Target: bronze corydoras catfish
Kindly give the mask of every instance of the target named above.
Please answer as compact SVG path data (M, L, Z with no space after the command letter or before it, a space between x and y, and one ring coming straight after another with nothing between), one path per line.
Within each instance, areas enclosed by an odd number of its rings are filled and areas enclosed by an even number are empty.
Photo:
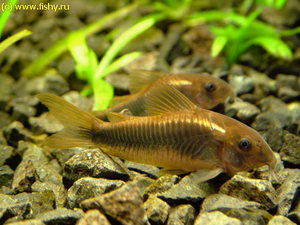
M46 143L49 147L60 148L65 148L79 146L89 146L98 147L108 154L132 161L164 167L170 170L185 172L194 171L205 171L203 180L207 180L222 172L227 172L231 173L255 168L265 164L269 165L271 172L275 168L276 160L272 151L268 145L256 131L240 122L221 114L196 107L191 101L174 88L164 85L158 85L160 90L154 91L152 96L148 98L146 106L148 117L142 117L126 116L115 113L108 113L111 122L105 122L71 105L61 98L51 94L41 94L37 95L41 102L46 105L53 114L64 126L63 130L47 139Z
M139 116L143 116L147 115L145 107L148 97L152 95L152 92L155 92L158 84L164 84L169 85L175 88L187 97L192 102L200 108L210 109L222 102L229 96L233 98L235 95L233 89L224 81L218 78L213 77L206 74L170 74L152 71L140 70L135 70L130 73L130 84L129 88L131 95L116 97L112 106L106 110L93 113L102 120L107 120L107 112L120 112L124 109L127 109L132 115Z

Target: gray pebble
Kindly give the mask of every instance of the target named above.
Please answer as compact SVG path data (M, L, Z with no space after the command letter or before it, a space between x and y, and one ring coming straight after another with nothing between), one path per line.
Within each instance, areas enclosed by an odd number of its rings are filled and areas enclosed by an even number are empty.
M0 166L4 165L7 159L10 159L8 158L12 157L13 152L13 148L11 146L0 144Z
M31 186L36 180L37 179L36 170L31 160L23 160L18 166L15 171L12 184L12 188L14 193L25 192L30 192L31 190Z
M263 206L257 202L244 200L233 197L228 195L220 194L215 194L208 196L203 202L201 206L201 212L213 211L223 209L251 209L251 208L255 209L259 209L263 208Z
M66 56L62 58L58 63L57 68L60 74L61 74L65 77L69 77L74 71L75 67L75 63L73 58L70 56Z
M81 212L76 212L70 209L64 208L59 208L39 214L36 218L41 220L46 224L56 224L67 225L71 225L75 224L77 220L78 220L83 216Z
M111 224L108 220L99 210L93 209L87 211L82 218L80 218L76 225L111 225Z
M20 221L16 222L10 222L9 225L44 225L46 224L41 221L42 220L35 219L28 219Z
M271 220L268 223L268 225L295 225L297 224L293 222L287 218L281 215L277 215L273 216Z
M66 191L63 185L61 184L57 184L49 182L44 182L36 181L36 182L32 184L31 189L34 192L40 192L49 191L53 192L55 199L55 207L58 208L64 206L66 201Z
M92 107L93 102L91 98L89 99L86 97L82 96L79 92L75 91L70 91L68 92L62 96L66 101L79 108L85 111L90 111Z
M105 193L118 188L125 184L123 181L113 180L109 180L101 178L83 177L74 182L72 186L68 191L67 196L68 206L72 208L78 207L80 202L85 199L98 196Z
M5 98L9 96L12 94L12 89L7 87L12 87L14 84L14 80L11 76L1 73L0 76L0 102L8 98ZM1 106L0 108L2 108Z
M14 175L14 171L7 165L2 165L4 166L0 166L0 187L3 186L10 187L12 183L12 180Z
M226 105L225 109L225 113L227 116L234 117L238 118L240 121L246 122L256 118L254 117L260 113L260 111L256 106L252 104L247 102L237 101L232 104L228 105Z
M149 175L150 177L157 178L159 177L159 171L160 171L158 167L150 165L143 164L130 161L125 161L125 166L129 168L128 169L132 170Z
M282 160L286 162L290 163L296 166L300 166L300 137L290 133L286 132L284 134L284 139L283 137L284 142L282 147L280 150L280 155Z
M176 184L173 186L168 190L163 193L158 195L158 197L159 197L171 204L175 204L179 202L184 202L186 203L191 202L196 203L208 196L212 194L217 192L216 188L210 183L208 182L203 182L197 183L194 178L193 180L193 175L190 175L186 176Z
M183 205L180 205L175 207L170 211L169 216L167 223L167 225L192 225L194 221L195 217L195 209L191 205L187 204Z
M236 75L230 74L228 78L229 82L228 80L229 83L233 88L236 94L239 95L251 92L254 88L254 83L252 78L244 75Z
M151 184L145 189L145 193L144 196L147 197L151 195L156 196L157 196L165 192L171 188L174 184L178 182L179 178L177 175L165 175L160 177Z
M222 213L218 211L214 211L216 212L207 212L202 214L200 213L197 217L194 224L195 225L235 225L242 225L242 222L239 220L235 218L229 217Z
M144 206L146 213L146 214L150 222L160 225L160 224L164 224L168 217L168 212L169 214L170 207L167 203L160 199L156 197L149 197L145 203L144 202Z
M38 117L30 117L29 119L29 123L32 128L35 132L46 133L55 133L63 129L63 125L59 123L55 117L51 114L47 112L48 113L44 113Z
M4 137L5 137L8 144L14 147L17 147L20 140L27 140L32 141L32 135L28 130L24 128L24 126L21 122L17 121L14 121L6 127L5 127L3 131Z
M272 209L276 207L277 203L276 194L275 190L269 181L256 179L247 178L239 175L235 175L234 177L222 185L219 191L221 193L229 195L237 198L246 200L259 202L261 204L267 209Z
M297 224L300 224L300 210L296 211L292 211L290 214L289 212L288 218Z
M284 165L280 157L279 153L274 152L274 156L275 156L277 162L276 163L274 172L275 180L272 176L271 179L272 185L274 186L284 183L282 182L286 179L286 175L284 175L284 174L286 170L284 170ZM255 169L254 173L255 177L256 178L264 180L269 180L270 178L270 170L268 165L265 165Z
M106 77L106 81L113 85L116 88L123 90L128 90L129 84L129 79L128 75L119 73L111 73Z
M289 111L286 104L281 100L280 99L273 96L267 96L259 101L258 104L262 111L264 112L269 111L276 112L282 114L288 114L288 110Z
M86 199L80 203L81 207L86 210L89 209L98 209L105 214L116 220L120 223L126 225L131 225L140 224L138 225L148 224L147 217L144 209L142 197L136 184L128 183L120 188L94 198Z
M299 124L300 122L300 103L299 101L297 102L293 102L288 104L287 107L292 117L292 123L297 124Z
M281 215L286 216L290 210L296 199L297 194L300 188L300 169L291 169L289 170L289 174L288 176L284 182L276 191L278 198L279 203L277 213Z
M279 112L268 111L260 114L256 117L255 123L255 128L257 128L259 130L266 130L273 126L281 129L287 127L291 124L292 120L292 117L288 113L282 114Z
M256 130L260 132L260 133L264 138L273 150L277 152L281 149L283 142L283 130L284 124L277 118L280 118L280 115L272 112L266 112L259 114L255 119L254 123L252 123L252 127Z
M8 195L0 194L0 212L2 212L2 219L0 214L0 221L4 221L9 218L16 216L23 218L31 218L36 216L37 214L45 212L53 209L54 197L53 193L48 191L37 193L38 192L29 193L22 193L15 195Z
M144 196L146 188L153 183L154 183L154 179L150 178L143 174L140 174L136 172L132 172L133 177L133 181L132 182L136 183L139 189L142 196Z
M279 98L285 100L283 101L288 101L299 98L300 96L300 80L296 77L298 76L291 75L287 75L279 74L276 78L277 83L279 87L278 92L278 94L277 92Z
M0 129L1 129L6 126L10 124L12 121L10 114L6 113L7 112L0 111ZM0 103L0 108L1 106L1 101ZM0 139L0 144L2 143Z
M6 207L5 207L0 204L0 221L2 225L5 222L9 223L9 221L13 222L21 220L27 217L31 208L31 204L29 203L20 203L18 204L11 205L13 204L11 204ZM0 194L0 198L2 201L2 197Z
M233 217L239 219L242 223L244 225L249 225L266 224L266 220L267 222L272 216L268 211L260 209L220 209L221 212L230 217Z
M254 94L257 96L267 96L273 93L275 93L278 88L276 81L268 77L266 74L258 72L250 68L246 68L248 69L248 73L249 75L253 80L255 88L254 89Z
M73 156L66 162L64 169L64 181L67 186L71 186L73 182L77 180L82 177L86 177L89 176L98 178L102 178L115 179L125 180L125 181L129 179L129 174L124 170L122 166L117 163L109 156L104 153L98 149L88 149L84 150Z
M53 151L51 152L61 165L65 165L66 162L73 156L77 154L78 154L84 150L86 150L85 148L77 147L76 148L60 149L53 149Z
M12 100L9 106L10 110L12 113L12 118L13 120L17 120L23 123L27 123L28 122L28 118L35 115L36 113L36 109L33 107L36 106L38 104L38 100L35 97L31 96L25 96L23 97L19 97Z
M20 142L18 150L24 152L23 154L23 158L21 163L26 161L31 160L36 171L38 178L41 182L50 182L55 184L62 185L62 177L59 173L56 168L55 169L49 160L50 158L49 152L46 152L46 150L32 143L26 142Z
M34 95L40 93L52 93L57 95L61 95L65 93L69 90L68 84L64 78L55 71L53 70L48 70L44 76L37 77L27 81L25 85L25 91L29 94Z

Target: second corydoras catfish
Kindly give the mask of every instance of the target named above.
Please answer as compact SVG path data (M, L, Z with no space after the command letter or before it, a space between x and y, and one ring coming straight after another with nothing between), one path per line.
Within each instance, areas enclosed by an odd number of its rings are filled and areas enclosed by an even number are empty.
M213 178L221 172L227 172L232 173L252 169L264 165L269 165L270 172L274 170L276 162L275 156L266 142L255 130L236 120L218 113L199 108L177 90L169 86L163 85L158 85L157 90L147 99L146 110L150 116L144 117L125 116L115 113L108 113L111 122L105 122L88 113L81 110L59 97L52 94L41 94L37 95L41 102L46 105L58 120L64 125L64 129L58 133L51 136L46 140L46 145L53 148L86 147L98 147L108 154L132 161L159 166L178 172L200 171L201 181Z
M211 109L225 100L228 96L234 98L235 94L229 84L222 80L205 74L170 74L153 71L139 70L135 70L130 73L130 84L129 88L131 95L124 96L115 98L116 100L112 106L106 110L93 113L102 120L107 120L107 112L120 112L124 109L127 109L132 115L139 116L143 116L147 115L145 106L148 98L156 91L158 84L164 84L175 88L183 94L198 107L206 109Z

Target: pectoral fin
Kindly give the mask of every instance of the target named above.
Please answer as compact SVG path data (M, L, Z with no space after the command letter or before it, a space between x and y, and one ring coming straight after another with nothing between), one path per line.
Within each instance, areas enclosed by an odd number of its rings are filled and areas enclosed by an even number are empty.
M195 180L197 183L204 182L213 178L219 175L223 170L221 168L217 168L212 170L206 169L199 170L191 173L189 176L191 176L191 179Z

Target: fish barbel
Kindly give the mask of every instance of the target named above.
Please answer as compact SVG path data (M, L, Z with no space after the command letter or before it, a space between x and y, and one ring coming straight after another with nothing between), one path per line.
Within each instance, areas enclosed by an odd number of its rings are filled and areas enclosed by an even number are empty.
M175 88L187 97L192 102L200 108L211 109L223 101L228 97L235 98L235 93L228 83L218 78L213 77L206 74L168 74L155 71L135 70L130 73L130 84L129 89L131 94L124 96L114 98L113 105L109 108L105 110L95 112L94 115L103 120L107 120L107 112L120 112L124 109L127 109L130 114L136 116L145 116L147 115L145 106L148 98L152 93L156 91L158 84L164 84L169 85Z
M160 90L155 91L148 101L146 107L147 113L151 116L145 117L126 116L116 113L109 113L108 116L111 122L105 122L88 113L81 110L59 97L52 94L41 94L37 95L40 101L48 107L51 113L64 125L64 129L58 133L51 136L46 140L46 145L55 148L64 148L85 146L98 147L108 154L132 161L164 167L171 171L185 172L194 171L206 171L203 175L205 180L210 179L222 172L232 173L255 168L267 164L272 172L275 167L276 159L271 149L261 136L253 129L238 121L221 114L196 107L191 101L174 88L164 85L159 85Z

